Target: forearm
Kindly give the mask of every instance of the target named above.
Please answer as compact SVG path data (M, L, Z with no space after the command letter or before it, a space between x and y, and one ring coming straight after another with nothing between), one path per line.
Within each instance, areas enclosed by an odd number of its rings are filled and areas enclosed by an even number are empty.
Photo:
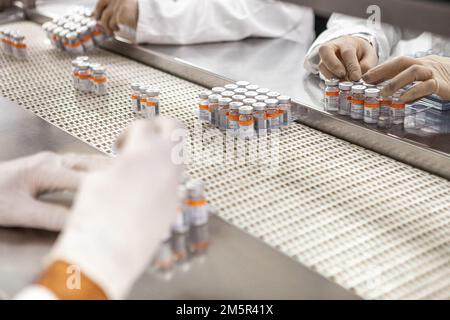
M272 0L181 0L177 1L169 0L139 0L139 17L137 31L137 42L181 44L190 44L204 42L233 41L252 36L265 37L281 37L293 29L302 19L305 9L295 5Z

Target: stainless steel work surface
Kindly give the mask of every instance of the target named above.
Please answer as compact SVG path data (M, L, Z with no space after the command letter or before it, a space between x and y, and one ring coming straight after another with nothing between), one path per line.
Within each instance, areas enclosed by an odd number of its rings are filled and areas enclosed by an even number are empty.
M105 97L76 93L71 89L70 58L51 49L39 27L29 22L13 25L29 38L30 61L22 62L2 56L0 60L1 73L0 92L49 122L104 152L109 153L117 134L136 117L129 109L129 85L133 80L159 85L162 90L162 114L178 118L190 131L192 158L187 168L191 175L206 181L208 197L222 218L288 256L365 298L450 298L450 256L447 248L450 242L450 185L448 181L300 124L294 125L282 131L281 135L247 143L223 140L223 135L213 129L205 129L198 125L193 112L196 94L204 88L141 64L102 50L95 52L90 58L107 66L113 93Z
M341 287L329 281L247 234L216 217L212 217L210 225L211 245L210 251L202 256L197 256L187 264L180 266L170 274L160 274L149 268L137 283L131 294L131 298L138 299L312 299L354 299L354 295ZM75 138L4 98L0 98L0 107L2 111L0 117L0 162L46 150L62 153L70 152L85 153L99 153L95 149ZM0 229L0 299L12 296L34 280L40 271L43 259L50 249L57 235L53 233L34 230L10 229ZM54 201L71 199L63 195L53 196Z

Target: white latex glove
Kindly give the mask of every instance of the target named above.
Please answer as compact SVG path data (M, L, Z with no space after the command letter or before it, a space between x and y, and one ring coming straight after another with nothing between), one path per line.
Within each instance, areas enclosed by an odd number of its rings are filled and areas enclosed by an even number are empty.
M357 36L343 36L325 43L320 47L318 52L320 57L319 70L325 78L330 79L332 78L345 79L352 81L356 81L361 79L362 75L372 68L377 65L378 60L377 51L367 40Z
M136 30L138 17L138 0L98 0L96 6L94 13L95 17L108 32L112 34L115 31L119 31L121 25L126 26L132 29Z
M171 140L171 134L176 127L175 122L160 118L155 120L135 123L129 131L123 151L108 170L90 175L82 184L73 208L73 212L63 232L57 242L47 262L51 263L61 260L79 267L81 272L101 287L107 296L112 299L120 299L125 297L133 284L149 264L155 252L175 220L177 203L177 192L180 170L172 161L171 154L174 144Z
M76 191L84 176L86 171L100 168L107 163L108 159L98 156L60 155L49 152L44 152L32 156L6 162L0 163L0 226L7 227L24 227L44 229L54 231L60 230L68 217L69 210L65 207L40 201L35 197L46 192L61 191Z
M408 90L401 96L401 100L406 103L411 102L432 94L436 94L446 100L450 100L450 58L432 55L421 58L401 57L393 59L372 69L363 76L364 82L377 84L388 80L388 84L382 89L382 96L390 96L400 89L418 80L418 83Z

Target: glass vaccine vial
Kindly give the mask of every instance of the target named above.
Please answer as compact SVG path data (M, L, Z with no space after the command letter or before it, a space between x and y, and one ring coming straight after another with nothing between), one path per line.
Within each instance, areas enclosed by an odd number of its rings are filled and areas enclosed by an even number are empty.
M212 93L209 91L204 91L199 94L198 100L199 120L202 123L209 123L209 102L208 98Z
M405 116L405 110L406 104L401 101L400 100L401 95L405 92L402 89L394 93L392 102L390 110L390 113L391 123L395 125L399 124L403 124Z
M277 99L268 99L265 101L267 108L266 107L267 126L268 132L274 132L278 130L279 128L279 112L278 108L279 102Z
M139 113L141 110L141 106L140 102L141 96L140 87L143 85L140 83L134 83L130 85L132 90L131 95L132 111L136 113Z
M199 226L208 223L208 206L205 195L203 182L200 180L191 180L186 184L187 192L187 198L186 205L188 213L190 224L193 226Z
M218 115L219 129L222 131L226 131L227 129L228 116L229 110L229 106L233 99L229 98L223 98L223 97L219 99Z
M250 86L250 82L243 80L239 81L238 80L235 84L240 88L246 88L249 84Z
M361 120L364 118L364 102L365 98L364 94L366 87L362 85L354 85L352 88L352 102L350 116L352 119Z
M324 107L325 111L332 112L338 112L339 110L339 95L340 91L338 86L339 84L339 80L337 79L328 79L324 81L326 86L324 92Z
M28 55L27 46L25 43L25 38L23 35L15 34L12 39L13 41L13 56L20 60L24 60L28 58Z
M266 102L264 101L270 98L265 95L259 95L254 98L257 102Z
M245 106L240 107L239 112L239 137L242 139L251 139L254 137L255 133L254 122L253 111L253 107L243 105Z
M239 134L239 110L243 105L243 103L239 102L234 102L234 101L229 104L229 110L227 126L227 134L232 135L230 136L237 137Z
M228 91L232 91L235 92L233 91L239 87L235 84L228 84L223 87Z
M351 111L352 97L352 89L353 83L351 82L340 82L339 85L340 92L339 95L339 109L338 114L346 116L349 116Z
M380 90L375 88L369 88L365 90L364 116L364 122L370 124L375 124L379 121L378 120L380 113L380 102L378 98L380 93Z
M94 85L93 90L93 92L97 95L106 95L108 92L108 80L106 76L106 70L105 68L100 66L101 67L97 67L93 68L93 72L92 77Z
M279 96L278 98L279 104L278 109L279 107L279 120L280 126L288 126L292 124L292 107L291 98L288 96Z
M91 92L92 88L91 87L91 73L89 64L85 62L83 62L79 64L79 70L78 74L79 82L79 89L84 92Z
M255 130L257 135L259 136L263 136L267 135L267 124L266 109L267 105L263 102L257 102L253 104L253 113L255 124Z
M208 97L209 105L209 122L211 127L218 127L218 122L216 118L217 111L219 107L219 101L220 95L214 94L213 94Z
M247 98L243 95L239 95L237 94L232 97L232 98L234 102L239 102L243 103L244 99L245 99Z
M160 103L160 99L159 96L160 92L158 88L148 88L146 91L146 100L145 111L144 113L146 118L151 119L149 118L153 118L158 115L158 111L157 110Z

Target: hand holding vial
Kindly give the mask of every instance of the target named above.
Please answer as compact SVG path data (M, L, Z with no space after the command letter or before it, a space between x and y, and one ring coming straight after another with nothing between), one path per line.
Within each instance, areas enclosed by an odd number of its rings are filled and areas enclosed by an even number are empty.
M406 86L410 85L417 81L417 83L407 90L402 93L400 100L404 103L412 102L429 95L436 94L446 100L450 100L450 58L432 55L421 58L414 58L402 56L391 60L372 69L363 76L364 82L376 84L388 80L381 93L384 96L390 96Z

